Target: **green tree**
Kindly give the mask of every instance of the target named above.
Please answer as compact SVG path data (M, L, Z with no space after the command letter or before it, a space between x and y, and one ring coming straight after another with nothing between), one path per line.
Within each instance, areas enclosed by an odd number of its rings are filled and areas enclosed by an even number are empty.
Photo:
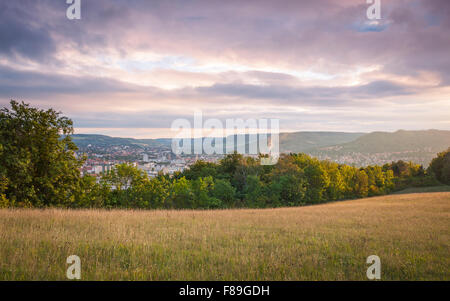
M111 190L107 202L111 206L117 206L129 208L141 208L149 206L148 200L144 196L146 188L149 185L147 176L145 172L130 164L125 163L116 165L111 171L103 175L101 179L101 184Z
M271 172L271 182L269 186L270 196L271 200L275 206L291 206L303 204L305 201L306 186L307 186L306 178L302 167L305 166L299 163L297 155L282 155Z
M394 174L392 170L389 170L385 171L385 184L384 193L388 193L392 191L395 187L395 184L394 180L395 180Z
M219 200L215 198L212 198L212 192L214 189L214 179L210 176L203 178L198 178L192 182L192 188L194 195L193 208L213 208L218 207L221 205Z
M142 182L146 177L145 172L139 169L132 164L122 163L124 164L119 164L115 166L112 170L102 176L102 181L107 183L112 186L116 190L120 191L125 190Z
M327 172L329 179L329 184L326 190L326 198L329 200L336 200L344 198L345 191L346 187L344 178L342 175L338 164L327 161L323 162L323 166Z
M355 198L356 196L354 190L355 190L357 169L351 166L347 165L341 165L340 168L340 173L342 177L344 184L343 190L344 196L344 198Z
M109 196L110 190L105 186L100 185L96 180L96 178L91 176L83 176L80 181L80 186L75 196L76 201L73 205L73 207L88 208L100 208L105 206L105 202Z
M75 200L75 194L79 187L80 175L79 169L82 165L83 159L76 158L75 152L77 148L70 136L73 132L73 125L71 120L52 109L44 110L31 107L27 104L11 100L10 104L11 108L4 108L0 110L0 142L2 149L0 156L0 162L2 177L6 178L8 185L4 192L5 197L16 205L29 207L34 206L38 207L49 206L70 206Z
M171 187L171 195L170 199L171 205L175 208L192 208L193 204L192 205L193 194L191 190L190 184L188 180L184 177L182 177L182 178L174 180Z
M307 202L312 203L319 203L325 200L324 195L325 192L330 183L329 177L325 169L320 165L319 161L315 160L309 164L305 169L305 176L308 183L306 192L306 196Z
M249 157L244 157L235 168L233 176L231 180L231 184L236 188L238 196L241 200L245 194L245 188L246 190L248 176L253 175L258 176L261 169L261 166L258 161L253 158Z
M367 175L365 171L362 169L363 170L358 170L355 174L355 182L354 180L355 185L354 188L355 196L360 197L364 197L368 196L369 188L369 180Z
M185 171L183 172L182 176L184 176L189 180L193 180L197 179L201 177L207 177L209 176L216 177L217 171L217 165L213 163L200 160L198 160L193 164Z
M265 207L268 200L265 194L265 191L263 183L260 180L258 176L254 175L249 175L247 178L246 183L245 194L245 198L247 206L252 207Z
M365 168L365 171L368 177L368 194L369 196L380 195L385 193L386 177L385 173L383 172L381 167L379 166L369 166Z
M442 152L437 155L437 157L432 160L429 167L429 171L433 173L438 181L444 184L450 185L450 148L446 151Z
M148 205L152 208L171 208L172 205L170 201L170 197L171 183L167 179L167 178L162 176L158 176L158 177L151 179L149 183L148 190L148 196L150 204Z
M235 172L238 166L241 165L243 159L243 155L236 152L232 153L234 154L229 154L224 157L220 162L219 167L219 172L221 176L226 178L231 179Z
M214 188L212 192L213 197L221 201L224 206L230 208L228 207L232 207L235 200L236 193L236 189L232 186L228 180L222 179L217 179L215 183Z
M400 160L396 162L392 162L391 167L391 168L393 171L395 177L406 177L410 175L410 166L408 163L401 160Z

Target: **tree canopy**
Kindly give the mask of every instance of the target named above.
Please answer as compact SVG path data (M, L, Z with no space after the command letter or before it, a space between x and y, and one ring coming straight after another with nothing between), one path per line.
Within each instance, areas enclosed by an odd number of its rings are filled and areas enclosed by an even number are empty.
M429 169L436 176L437 180L444 184L450 185L450 148L446 151L442 152L438 154L436 158L434 158L430 164Z
M31 107L28 104L10 101L11 109L6 108L0 109L0 174L1 180L0 191L9 204L28 207L35 206L66 206L75 201L75 192L79 189L80 171L78 171L84 161L76 158L75 153L77 149L70 136L73 132L73 126L71 120L52 109L44 110Z

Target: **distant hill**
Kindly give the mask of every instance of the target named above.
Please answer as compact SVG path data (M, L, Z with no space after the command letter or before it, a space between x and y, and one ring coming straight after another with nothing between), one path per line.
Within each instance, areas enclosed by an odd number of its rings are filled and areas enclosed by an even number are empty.
M280 133L280 152L302 152L319 147L330 146L337 144L349 142L365 134L362 133L328 132L295 132L291 133ZM142 139L126 138L112 137L104 135L86 134L76 134L72 136L74 141L78 147L83 148L89 145L103 147L123 145L134 146L148 146L150 147L161 146L171 147L171 139L166 138L152 139ZM245 135L245 139L247 146L249 140L254 141L255 137L249 138L249 135ZM235 146L238 145L238 141L237 137L243 135L235 135L234 139L235 143ZM190 143L194 146L194 138ZM224 137L223 143L225 146L226 142Z
M167 145L170 146L170 139L141 139L127 138L111 137L106 135L86 134L72 134L72 139L79 148L84 148L89 145L99 147L122 146L154 146L154 147Z
M294 153L303 152L319 158L357 166L380 165L399 160L410 161L427 166L431 160L439 152L446 150L450 145L450 131L435 130L413 131L400 130L395 132L349 133L343 132L306 132L280 133L280 152L285 153ZM72 136L74 141L81 149L90 145L100 147L116 146L121 145L148 147L171 147L171 139L164 138L160 139L140 139L112 137L104 135L77 134ZM255 140L254 136L245 135L248 150L248 140ZM238 135L234 136L235 145L237 145ZM190 144L194 146L194 139Z
M286 153L293 152L295 153L300 152L304 152L312 149L350 142L366 134L364 133L333 132L294 132L292 133L280 133L280 151Z
M377 153L384 152L387 150L394 152L415 151L419 151L423 150L435 152L443 150L443 148L450 147L450 131L431 130L421 131L410 131L400 130L393 133L385 132L375 132L364 135L357 139L348 143L342 144L342 150L369 153Z
M352 164L359 166L374 164L383 164L398 160L412 161L422 165L427 166L436 153L443 151L450 147L450 131L435 130L415 131L410 131L400 130L392 133L386 132L375 132L364 135L350 142L323 147L319 147L308 151L309 154L316 156L322 159L329 159L341 163Z

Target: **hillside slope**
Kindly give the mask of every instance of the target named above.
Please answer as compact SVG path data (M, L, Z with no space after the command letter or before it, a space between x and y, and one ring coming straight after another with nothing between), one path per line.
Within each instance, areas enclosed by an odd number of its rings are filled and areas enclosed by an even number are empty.
M304 152L311 149L329 146L346 143L353 141L362 136L366 133L358 133L336 132L294 132L292 133L280 133L280 151L285 153L294 152L292 153Z
M362 166L373 164L381 164L388 163L399 160L410 161L427 166L431 160L439 152L446 150L450 145L450 131L435 130L417 131L408 131L400 130L392 133L386 132L375 132L364 135L350 142L326 147L317 148L308 152L310 154L318 157L322 159L329 159L341 163Z
M129 138L111 137L106 135L88 134L72 134L72 139L79 148L83 148L89 145L100 147L123 146L153 146L170 145L170 139L168 143L165 141L169 139L139 139Z
M280 133L280 152L302 152L311 148L329 146L349 142L365 134L361 133L329 132L295 132L291 133ZM85 147L90 144L92 145L104 147L121 145L136 146L171 146L171 139L166 138L152 139L142 139L126 138L112 137L104 135L84 134L76 134L72 136L74 141L78 147ZM235 147L238 143L237 137L242 135L234 135ZM246 145L249 140L249 135L245 135ZM226 145L226 138L222 144ZM192 139L191 145L194 144Z

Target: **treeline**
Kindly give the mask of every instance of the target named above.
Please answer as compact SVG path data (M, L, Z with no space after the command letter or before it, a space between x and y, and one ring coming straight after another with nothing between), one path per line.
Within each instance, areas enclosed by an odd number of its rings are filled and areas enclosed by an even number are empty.
M205 208L259 208L316 204L329 201L387 194L394 190L414 186L436 185L438 179L445 183L445 179L450 179L450 156L448 152L440 154L426 171L421 165L400 161L382 166L371 166L359 168L316 159L304 154L283 154L275 165L260 165L260 158L246 157L236 153L227 155L218 164L199 161L183 172L172 175L161 174L155 178L149 179L145 172L129 164L121 164L98 180L89 176L81 177L79 170L85 158L75 158L76 147L69 136L73 133L72 122L51 109L46 111L30 107L26 104L11 101L11 110L4 108L0 111L0 207L30 207L107 208Z
M260 208L316 204L336 200L358 198L386 194L397 189L412 186L436 185L436 181L421 166L400 161L382 166L369 166L362 169L326 161L320 161L305 154L295 154L283 155L274 166L260 165L259 159L243 156L237 153L228 155L217 164L199 161L183 172L171 176L161 174L155 178L149 179L145 173L132 165L125 164L119 165L112 171L102 176L98 184L93 177L83 177L84 191L71 206L75 207L138 208L172 208L179 209L188 208L192 209L235 208Z

